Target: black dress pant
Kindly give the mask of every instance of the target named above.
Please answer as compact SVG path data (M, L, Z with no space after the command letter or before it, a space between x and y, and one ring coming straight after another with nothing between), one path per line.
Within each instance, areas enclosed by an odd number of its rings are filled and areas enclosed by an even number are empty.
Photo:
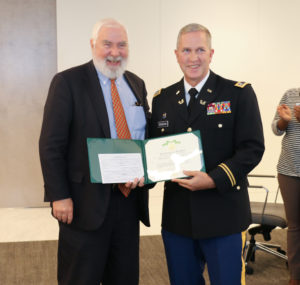
M101 227L94 231L84 231L75 229L67 225L60 223L58 254L58 285L100 285L137 285L139 280L139 226L137 200L137 190L132 191L127 199L118 189L112 190L110 202L105 220Z

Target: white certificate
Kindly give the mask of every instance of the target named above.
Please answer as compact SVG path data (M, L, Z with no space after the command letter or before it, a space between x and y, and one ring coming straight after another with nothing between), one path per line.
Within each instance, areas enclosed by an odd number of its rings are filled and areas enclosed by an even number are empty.
M187 177L183 174L183 170L200 170L204 167L203 156L203 152L199 144L199 138L192 133L184 133L186 134L181 134L162 138L149 140L145 145L148 178L153 181L169 180L174 178Z
M136 178L140 178L144 176L144 170L141 153L114 153L110 154L106 153L104 154L98 154L98 156L101 172L102 179L102 183L106 184L113 183L125 183L129 181L133 181Z

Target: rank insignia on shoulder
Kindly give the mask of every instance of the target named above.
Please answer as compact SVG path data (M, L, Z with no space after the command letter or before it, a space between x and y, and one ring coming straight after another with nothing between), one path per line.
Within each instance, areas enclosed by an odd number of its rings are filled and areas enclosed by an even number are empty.
M243 81L238 81L240 82L237 82L234 86L241 88L244 88L246 85L251 84Z
M153 98L154 98L159 95L160 95L162 89L158 89L160 90L156 91L154 95L153 94Z

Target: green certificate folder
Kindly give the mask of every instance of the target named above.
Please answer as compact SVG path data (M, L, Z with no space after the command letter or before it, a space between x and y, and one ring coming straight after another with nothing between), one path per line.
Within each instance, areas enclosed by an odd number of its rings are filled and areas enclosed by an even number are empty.
M99 138L87 138L91 183L125 183L144 176L145 184L185 177L182 170L198 170L205 171L205 167L201 140L200 131L196 131L144 140L127 140Z

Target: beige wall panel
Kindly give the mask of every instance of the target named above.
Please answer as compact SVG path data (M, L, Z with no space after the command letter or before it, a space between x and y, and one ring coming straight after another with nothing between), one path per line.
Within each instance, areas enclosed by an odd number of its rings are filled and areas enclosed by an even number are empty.
M43 204L43 187L38 152L38 140L40 131L43 109L50 80L57 70L56 49L56 5L54 0L0 0L0 88L0 156L1 160L0 167L0 207L25 206L38 206Z

